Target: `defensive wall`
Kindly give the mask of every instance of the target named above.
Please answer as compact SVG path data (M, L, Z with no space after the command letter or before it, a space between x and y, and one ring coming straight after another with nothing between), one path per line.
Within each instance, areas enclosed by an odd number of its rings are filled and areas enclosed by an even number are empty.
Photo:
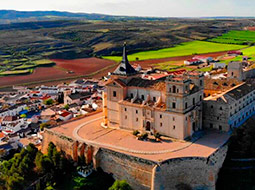
M112 174L115 179L125 179L131 185L134 190L175 190L182 186L188 186L196 190L201 189L210 190L214 190L217 179L218 173L225 159L228 147L226 142L212 154L208 157L186 157L163 160L158 162L151 160L142 158L129 154L85 143L86 142L79 142L72 138L65 135L49 129L45 129L44 138L42 146L42 152L46 154L48 145L51 141L56 145L58 149L64 151L67 157L70 157L77 161L79 156L84 156L87 164L93 162L94 168L101 167L106 172Z

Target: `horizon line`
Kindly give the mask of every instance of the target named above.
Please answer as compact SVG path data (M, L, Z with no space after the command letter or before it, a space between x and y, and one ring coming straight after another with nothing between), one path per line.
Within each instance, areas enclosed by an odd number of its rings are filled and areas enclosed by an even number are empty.
M26 10L8 9L0 9L0 11L8 11L25 12L60 12L64 13L81 14L89 14L93 15L93 14L109 16L120 17L130 17L147 18L159 18L163 19L178 18L183 19L183 18L187 19L189 18L194 19L194 18L198 19L215 18L251 18L255 18L255 16L180 16L143 16L129 15L113 14L108 14L96 12L84 12L76 11L78 12L73 11L59 10L48 10L50 9L44 10Z

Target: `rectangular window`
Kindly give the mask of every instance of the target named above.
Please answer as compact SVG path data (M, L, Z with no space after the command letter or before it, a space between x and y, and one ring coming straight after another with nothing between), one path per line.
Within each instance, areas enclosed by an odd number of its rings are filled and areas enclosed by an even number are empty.
M201 79L200 81L200 86L204 85L203 84L203 81Z
M136 122L138 122L138 118L136 118Z
M125 111L127 111L127 108L124 108Z
M174 101L172 104L172 108L175 109L176 107L176 103Z
M160 123L160 127L164 126L162 125L164 124Z
M113 97L116 97L117 95L116 91L113 91Z
M156 97L153 97L153 101L156 102Z
M219 130L221 131L222 130L222 126L220 124L219 126Z
M160 113L160 118L162 118L162 115Z
M144 100L144 95L143 96L142 94L141 99Z
M132 100L133 98L133 93L130 94L131 98Z
M175 121L175 117L173 117L173 121Z
M136 114L138 114L138 110L136 110Z

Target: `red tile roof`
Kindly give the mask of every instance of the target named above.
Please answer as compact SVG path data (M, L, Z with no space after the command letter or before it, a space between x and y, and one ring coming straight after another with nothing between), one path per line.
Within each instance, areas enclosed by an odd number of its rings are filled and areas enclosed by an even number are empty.
M10 121L14 121L18 119L16 116L5 116L3 119L3 121L10 122Z
M0 138L4 138L5 136L6 135L2 132L0 132Z
M40 93L40 91L32 91L29 93L34 94Z
M185 72L187 71L184 69L181 70L168 72L168 74L176 75L180 75L184 73Z
M236 54L241 55L243 53L239 51L228 51L228 54Z
M201 60L197 59L190 59L186 61L190 62L199 62Z
M66 111L61 114L60 115L60 116L65 117L71 114L72 113Z

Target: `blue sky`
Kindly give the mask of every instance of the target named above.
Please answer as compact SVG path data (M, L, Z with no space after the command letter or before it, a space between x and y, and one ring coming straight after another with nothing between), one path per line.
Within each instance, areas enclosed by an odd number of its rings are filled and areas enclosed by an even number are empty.
M215 16L255 16L255 0L0 0L0 9L30 10L54 10L75 12L98 13L117 15L151 16L166 17L192 17Z

